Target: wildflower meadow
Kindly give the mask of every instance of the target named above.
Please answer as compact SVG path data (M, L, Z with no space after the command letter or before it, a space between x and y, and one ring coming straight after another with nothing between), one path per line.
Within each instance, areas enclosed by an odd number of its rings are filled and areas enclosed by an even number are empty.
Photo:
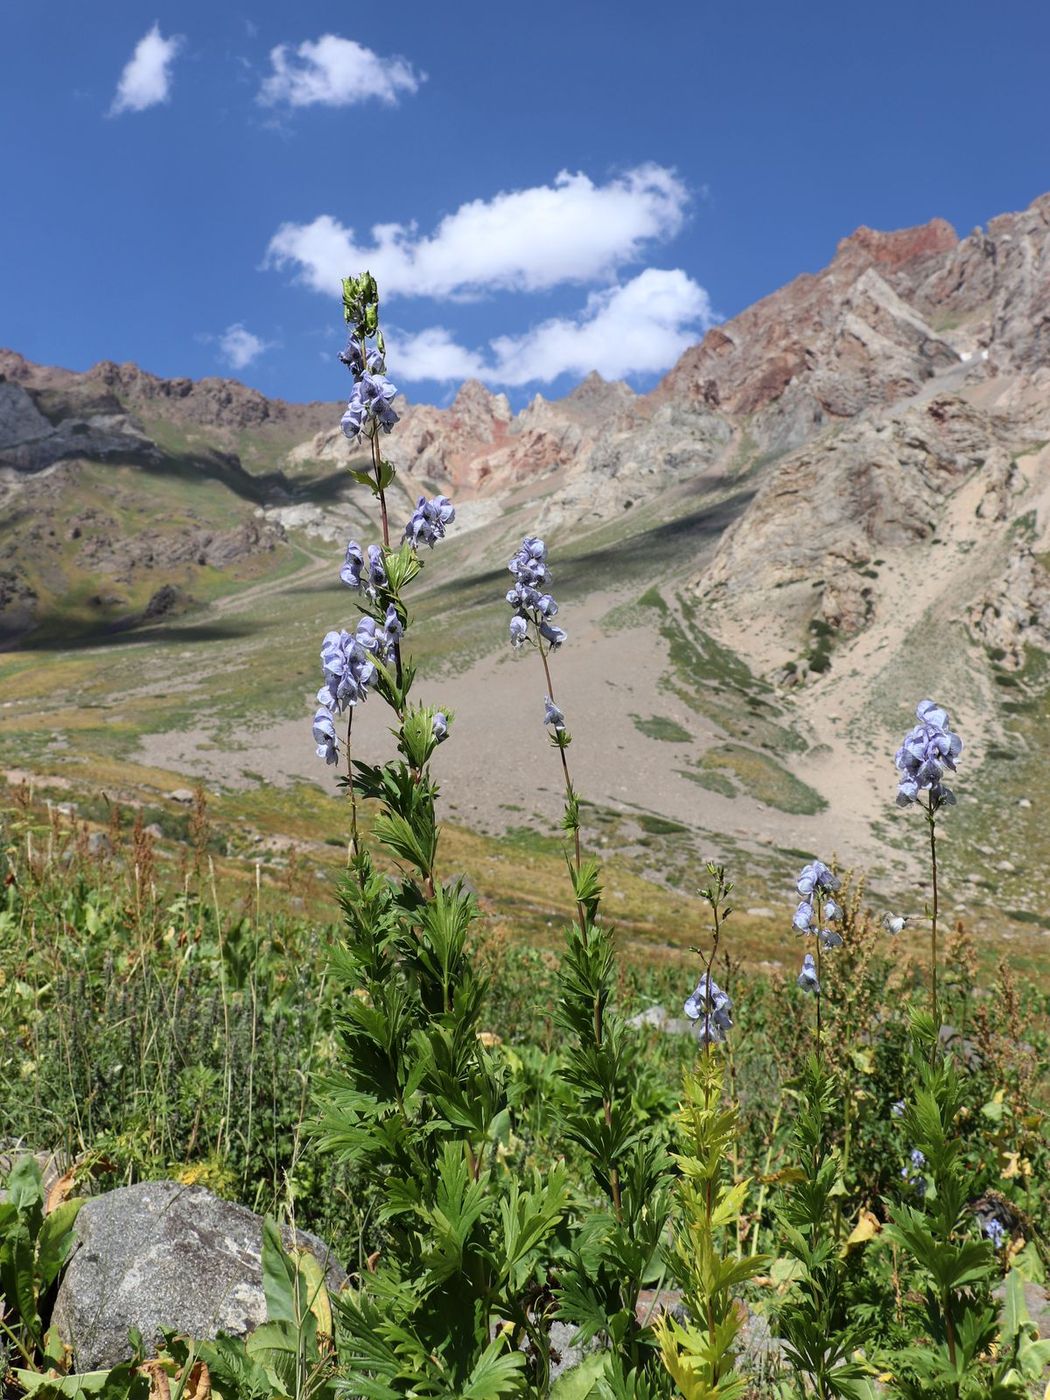
M570 919L550 947L490 939L475 890L446 851L432 757L471 742L430 681L423 697L413 662L413 584L441 562L457 509L444 495L420 496L407 521L394 519L384 442L399 424L374 278L367 271L343 284L350 394L341 429L362 452L354 476L371 499L372 538L351 539L331 567L345 591L322 641L313 733L320 771L338 790L346 858L334 930L292 913L266 926L250 905L234 919L217 894L203 827L182 890L165 895L143 877L150 843L117 827L104 869L73 847L65 863L44 860L28 799L9 815L3 912L4 1133L70 1151L69 1190L50 1206L36 1161L15 1166L0 1206L0 1350L9 1394L192 1397L373 1397L740 1400L744 1397L987 1400L1050 1394L1050 1347L1032 1316L1047 1270L1046 995L942 917L944 887L962 877L951 858L952 783L966 783L966 748L941 701L912 694L902 672L899 711L915 720L884 765L911 842L929 871L929 892L880 908L845 852L809 852L779 911L797 952L789 976L745 964L734 945L734 904L749 872L711 861L684 934L692 964L638 968L621 952L573 763L573 730L586 727L559 687L559 655L572 645L572 619L557 603L558 557L526 519L503 582L520 708L503 716L508 742L535 748L535 767L564 793L558 841ZM50 1323L55 1284L70 1248L81 1193L180 1171L229 1198L322 1234L345 1264L349 1282L337 1289L273 1228L263 1242L268 1320L248 1338L165 1335L159 1348L139 1336L127 1365L81 1378ZM381 762L361 747L354 721L363 705L385 707L395 755ZM20 953L30 930L53 929L34 969Z

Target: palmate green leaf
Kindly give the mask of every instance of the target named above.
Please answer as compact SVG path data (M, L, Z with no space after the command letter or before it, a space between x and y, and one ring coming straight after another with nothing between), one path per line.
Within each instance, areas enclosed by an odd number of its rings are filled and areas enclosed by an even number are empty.
M724 1227L737 1219L742 1209L748 1193L749 1182L745 1180L733 1185L720 1194L712 1206L710 1217L710 1224L712 1229Z
M360 484L369 488L376 499L388 488L397 475L396 470L392 464L385 460L381 459L379 465L379 478L377 483L375 470L362 470L352 469L351 474Z
M724 1358L725 1347L716 1339L713 1349L710 1335L695 1325L683 1324L666 1314L657 1323L655 1330L662 1362L684 1400L738 1400L747 1393L748 1383L744 1377L734 1374L727 1368L727 1374L711 1380L712 1365L717 1367ZM727 1345L733 1344L730 1336Z
M503 1230L501 1273L503 1280L516 1288L523 1282L520 1268L556 1228L564 1213L568 1198L568 1187L564 1168L558 1167L550 1174L542 1188L534 1178L533 1190L522 1190L517 1181L512 1181L509 1191L500 1201L500 1213Z
M499 1336L484 1351L468 1377L462 1390L454 1392L465 1400L499 1400L505 1396L523 1395L525 1391L523 1370L524 1366L524 1355L516 1350L508 1351L505 1339Z
M405 817L396 813L386 812L378 815L373 821L373 832L377 840L388 847L396 856L412 865L425 877L433 869L436 847L436 832L432 821L421 821L417 830Z
M596 1285L597 1261L588 1250L589 1261L585 1263L579 1254L573 1254L568 1262L562 1266L556 1291L557 1306L555 1316L560 1320L571 1323L578 1328L577 1344L584 1345L598 1334L610 1330L610 1319L605 1302Z
M384 565L389 581L389 591L395 595L400 595L402 589L419 575L423 567L423 563L415 549L406 541L396 550L392 550L384 552Z

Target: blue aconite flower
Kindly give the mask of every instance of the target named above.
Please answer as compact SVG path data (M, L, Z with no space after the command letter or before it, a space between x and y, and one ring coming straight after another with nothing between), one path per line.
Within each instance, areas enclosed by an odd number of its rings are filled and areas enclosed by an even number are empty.
M797 885L798 893L805 898L817 891L832 893L840 888L840 881L823 862L817 860L805 865L798 878Z
M355 336L351 336L344 351L340 352L339 359L348 369L356 380L362 376L366 368L360 340ZM377 348L369 348L367 355L367 371L373 375L381 375L385 373L385 363L384 358Z
M928 1184L926 1178L922 1173L922 1169L926 1164L926 1158L920 1149L912 1148L909 1163L901 1169L901 1176L903 1180L913 1186L920 1197L926 1194Z
M997 1251L1001 1249L1008 1236L1006 1230L997 1218L992 1217L984 1221L982 1228L985 1235L993 1243L993 1248Z
M684 1014L697 1025L697 1034L702 1045L724 1042L727 1034L734 1025L730 1014L733 1004L731 998L705 973L701 977L694 991L684 1003Z
M814 861L804 867L797 880L797 890L802 896L792 920L794 929L803 934L812 934L818 937L823 948L829 949L841 946L843 941L841 934L827 926L843 917L842 907L826 892L839 889L840 881L822 861Z
M317 756L325 759L327 764L334 764L337 760L337 750L336 735L332 713L328 708L320 707L315 714L313 722L313 736L317 744Z
M544 724L553 726L556 732L562 732L565 728L565 717L563 711L546 695L544 701L545 707Z
M351 539L347 544L345 560L340 572L340 578L342 582L352 589L359 590L362 586L362 571L364 564L364 560L361 548L356 540Z
M951 731L947 712L931 700L924 700L917 705L916 714L918 722L906 735L895 756L895 764L900 774L897 798L898 805L906 806L918 800L921 791L929 791L930 810L936 811L941 805L955 805L954 793L941 781L945 770L956 771L956 761L963 747L961 738Z
M314 717L313 730L318 746L318 755L330 763L335 762L335 716L365 700L369 689L377 677L377 660L385 664L391 661L404 630L394 604L389 604L382 624L367 616L360 619L355 634L343 630L326 633L320 654L323 674L323 685L317 694L318 710Z
M382 547L374 544L369 546L367 551L368 561L367 583L364 574L365 562L361 547L356 540L351 539L347 545L345 561L340 571L340 580L349 587L356 590L364 589L370 597L375 598L377 590L388 587L388 580L384 564L384 556Z
M455 507L447 497L440 495L429 501L421 495L404 531L404 539L410 542L413 548L418 550L422 542L432 549L436 540L445 537L446 527L455 520Z
M902 1118L905 1112L905 1102L902 1100L898 1100L891 1103L890 1113L893 1118Z
M341 420L342 430L349 439L355 440L375 423L388 433L400 418L392 407L392 402L399 390L381 374L371 374L366 370L356 380L346 409Z
M386 588L389 583L385 569L383 551L381 546L374 544L368 547L369 571L369 592L374 596L376 590L380 588Z
M376 675L376 668L369 654L374 650L374 622L370 619L363 619L355 636L345 630L327 632L322 644L321 657L324 684L318 694L318 704L338 714L365 699L369 687ZM364 623L371 623L373 634L364 627Z
M820 985L813 956L808 952L804 956L801 970L797 978L797 985L805 991L815 994L820 994Z
M433 714L432 725L432 731L434 738L437 743L443 742L448 736L448 722L447 717L443 712L437 711Z
M798 932L807 933L812 930L814 915L814 908L812 902L808 900L801 900L792 921L794 927Z
M519 649L528 638L529 623L534 625L540 639L547 642L551 650L555 650L567 640L567 632L549 621L560 611L552 594L544 588L551 576L547 563L547 553L545 543L537 537L525 537L520 548L507 565L514 576L514 584L506 595L507 602L515 611L510 624L511 645Z

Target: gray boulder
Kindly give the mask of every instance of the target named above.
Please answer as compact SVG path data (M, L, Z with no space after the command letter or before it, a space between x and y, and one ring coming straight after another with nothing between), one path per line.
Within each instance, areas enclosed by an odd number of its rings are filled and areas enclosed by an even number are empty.
M109 1192L86 1202L76 1220L77 1243L57 1296L53 1320L63 1341L73 1349L77 1371L109 1368L131 1357L128 1329L137 1328L151 1348L159 1341L162 1328L200 1339L213 1339L220 1331L244 1336L267 1319L261 1268L262 1218L243 1206L223 1201L205 1188L167 1181L143 1183ZM308 1248L325 1267L329 1288L339 1290L348 1278L325 1244L310 1234L285 1230L285 1243Z
M663 1005L656 1004L634 1015L627 1020L626 1025L631 1028L638 1029L653 1028L670 1035L685 1035L695 1033L695 1024L684 1017L673 1017Z

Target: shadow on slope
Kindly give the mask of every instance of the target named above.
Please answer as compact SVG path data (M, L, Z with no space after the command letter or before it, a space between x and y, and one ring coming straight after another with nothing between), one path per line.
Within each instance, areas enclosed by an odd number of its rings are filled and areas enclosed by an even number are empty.
M100 625L94 620L75 615L63 621L52 614L45 629L21 638L6 638L0 632L0 651L17 651L50 654L73 650L146 643L190 645L239 640L258 634L273 624L270 620L254 623L212 621L195 624L137 626L132 622L110 626Z

